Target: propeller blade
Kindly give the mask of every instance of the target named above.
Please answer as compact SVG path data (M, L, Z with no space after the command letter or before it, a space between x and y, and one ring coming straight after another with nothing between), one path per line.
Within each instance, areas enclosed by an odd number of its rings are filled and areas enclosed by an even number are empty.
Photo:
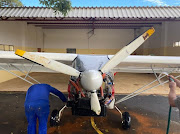
M31 61L41 65L52 70L63 73L69 75L73 76L77 76L77 78L80 74L81 73L77 70L69 66L64 64L51 59L45 58L45 57L34 54L30 53L32 52L28 52L21 50L17 49L15 53L15 54Z
M107 72L112 69L116 66L121 62L132 53L141 45L155 32L154 28L152 27L143 34L137 38L132 42L126 46L124 47L111 58L113 59L111 59L102 67L101 72L105 73L106 72Z
M99 101L97 94L98 93L93 92L92 94L91 92L91 110L93 111L98 115L101 113L101 109Z

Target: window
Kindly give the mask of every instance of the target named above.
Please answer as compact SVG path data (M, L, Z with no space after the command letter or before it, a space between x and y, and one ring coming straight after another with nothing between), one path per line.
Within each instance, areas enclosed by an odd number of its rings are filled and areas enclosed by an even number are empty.
M5 50L4 45L0 44L0 50L3 51Z
M0 44L0 51L14 51L14 46L12 45L8 45Z
M180 47L180 40L179 42L175 42L173 43L173 47Z

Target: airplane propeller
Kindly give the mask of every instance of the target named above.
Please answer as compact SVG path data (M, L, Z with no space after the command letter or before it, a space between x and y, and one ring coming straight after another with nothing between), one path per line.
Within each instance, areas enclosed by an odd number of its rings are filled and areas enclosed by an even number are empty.
M30 52L28 52L21 50L17 49L15 53L15 54L31 61L41 65L45 67L53 70L59 72L69 75L78 77L80 76L80 72L77 70L69 66L51 59L49 59L45 57L34 54ZM99 71L92 70L87 72L82 72L81 75L81 82L84 88L89 91L93 91L91 94L91 110L92 110L98 115L100 114L101 110L98 98L96 91L102 84L102 77Z
M94 93L91 93L91 103L90 101L91 107L92 112L93 111L98 115L100 115L101 111L101 109L98 97L96 92L92 92Z
M102 76L100 72L95 70L90 70L83 72L81 75L81 83L82 87L88 91L92 92L91 93L91 98L90 102L91 106L91 110L95 112L98 116L101 112L101 108L100 105L96 91L97 90L101 87L103 80Z
M155 32L155 29L152 27L140 36L137 38L132 42L124 47L111 58L102 68L101 71L103 73L107 72L112 69L125 59L127 57L131 54L141 45Z
M15 53L17 55L36 63L44 66L45 67L53 70L59 72L69 75L79 77L81 78L81 84L85 90L92 92L91 93L91 110L93 110L98 116L101 112L101 109L96 90L98 90L102 84L102 76L100 72L95 70L90 70L83 72L80 73L79 71L69 66L51 59L46 58L42 56L37 55L32 53L17 49ZM101 72L104 73L108 72L116 66L132 53L155 32L154 28L151 28L128 45L123 48L117 53L102 67Z
M28 52L21 50L17 49L15 53L15 54L31 61L41 65L45 67L53 70L59 72L69 75L73 76L77 76L77 78L80 74L81 73L77 70L69 66L64 64L51 59L49 59L45 57L34 54L30 52Z

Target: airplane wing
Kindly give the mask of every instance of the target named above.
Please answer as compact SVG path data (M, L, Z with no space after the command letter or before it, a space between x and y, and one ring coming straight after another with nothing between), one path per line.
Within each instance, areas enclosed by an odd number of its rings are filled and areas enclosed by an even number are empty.
M36 64L34 64L30 61L16 55L15 56L15 52L11 51L0 51L0 67L13 71L17 71L21 70L23 71L27 71L31 69L31 72L56 72L52 70L44 67L40 65ZM51 59L58 61L67 65L71 66L72 62L77 56L77 54L53 53L47 53L31 52L34 54L38 55ZM0 68L0 70L4 70L1 68ZM32 66L33 64L33 68Z
M130 55L122 62L113 69L114 72L121 72L140 73L158 73L167 72L176 73L180 73L180 57L176 56L146 56L134 55ZM0 51L0 67L2 67L12 71L13 70L17 70L19 69L25 71L31 69L31 72L56 72L54 71L46 68L40 65L36 64L33 65L33 68L32 66L32 62L18 56L13 53L15 52L4 51ZM32 52L32 53L51 59L58 61L67 65L71 66L72 62L77 56L77 54L59 53L44 53ZM115 55L108 55L108 58L110 59Z
M118 65L112 70L115 72L123 72L140 73L160 73L164 72L175 73L180 73L180 57L176 56L147 56L133 55L129 55L124 61ZM114 56L112 55L108 55L109 59L110 59Z

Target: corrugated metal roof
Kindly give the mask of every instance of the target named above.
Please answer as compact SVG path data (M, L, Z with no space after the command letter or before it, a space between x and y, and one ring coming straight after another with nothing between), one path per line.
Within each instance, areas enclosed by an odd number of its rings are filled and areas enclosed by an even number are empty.
M82 18L111 19L111 18L116 19L165 19L179 19L180 17L180 6L174 6L172 7L76 7L72 8L72 9L65 18ZM62 14L55 14L53 10L48 8L42 7L11 7L13 8L8 7L0 8L0 17L3 18L52 18L63 18Z

